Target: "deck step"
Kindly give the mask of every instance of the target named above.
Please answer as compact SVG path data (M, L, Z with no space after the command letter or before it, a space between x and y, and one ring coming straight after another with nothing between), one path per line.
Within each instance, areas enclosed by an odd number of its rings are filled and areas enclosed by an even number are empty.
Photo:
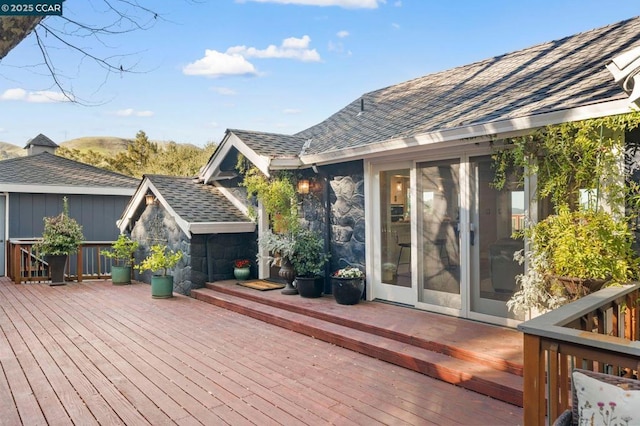
M287 304L254 296L249 292L234 292L231 287L208 284L207 288L192 290L192 296L200 300L297 332L416 371L421 373L521 407L523 402L522 389L522 377L501 367L493 368L485 362L477 362L469 352L461 359L449 355L457 351L450 349L447 353L422 347L419 342L405 342L398 339L399 335L374 329L362 330L355 324L326 313L304 308L304 303L296 304ZM336 322L347 322L342 325Z

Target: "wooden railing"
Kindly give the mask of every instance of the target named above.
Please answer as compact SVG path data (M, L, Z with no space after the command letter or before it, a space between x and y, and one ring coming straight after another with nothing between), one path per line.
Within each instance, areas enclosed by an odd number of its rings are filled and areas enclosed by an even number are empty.
M8 245L8 275L15 283L45 281L50 280L49 266L45 259L33 250L33 245L39 240L35 239L10 239ZM76 280L80 282L84 279L102 279L111 277L111 262L101 254L101 250L112 246L112 241L85 241L80 247L77 253L69 256L65 272L65 280Z
M537 425L550 424L570 405L571 395L570 378L573 367L615 375L621 375L640 372L640 282L628 285L608 287L519 325L518 329L524 333L524 425Z

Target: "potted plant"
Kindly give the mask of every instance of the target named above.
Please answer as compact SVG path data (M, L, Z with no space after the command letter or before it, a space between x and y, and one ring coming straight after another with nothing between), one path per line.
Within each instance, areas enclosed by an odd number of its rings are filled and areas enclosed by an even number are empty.
M359 268L354 266L348 266L348 267L340 269L334 272L331 277L332 288L332 292L337 303L344 305L352 305L357 304L362 297L364 292L365 284L364 280L365 276L363 271Z
M535 224L530 225L525 232L529 242L528 262L529 266L526 272L516 278L520 288L507 303L508 308L516 312L532 309L542 312L553 309L600 289L603 285L622 284L637 277L640 264L632 246L634 237L631 230L625 220L617 220L610 213L586 209L577 211L561 208L558 212ZM526 259L522 249L515 257L521 262Z
M316 298L321 296L324 288L324 278L322 275L325 264L329 258L324 249L324 241L321 236L314 232L309 230L301 230L296 233L291 260L293 266L296 273L295 280L298 293L303 297L312 298Z
M280 267L278 275L286 281L286 286L280 291L284 294L291 295L299 294L297 290L293 285L295 278L295 272L291 260L293 258L295 245L295 238L292 232L282 233L274 233L270 229L261 233L258 239L258 243L260 247L266 250L269 254L266 258L267 262L271 265L275 265Z
M175 251L171 250L165 245L161 245L157 244L152 246L150 250L150 254L136 267L139 271L149 270L153 272L161 271L161 274L154 274L151 279L151 290L153 298L169 298L173 296L173 276L168 274L168 269L175 267L178 262L182 259L183 253L179 250Z
M234 262L234 277L239 280L247 280L250 275L250 261L247 259L235 259Z
M68 200L64 196L63 203L63 211L57 216L44 218L44 228L42 239L35 244L34 248L37 252L45 257L45 261L48 262L51 279L50 285L60 285L64 284L64 274L69 254L77 253L79 247L84 240L82 230L82 226L77 223L77 221L69 216Z
M124 234L120 234L117 240L112 244L111 249L103 252L103 255L107 258L112 259L111 274L112 282L114 285L131 284L132 262L133 256L139 245L138 241L134 241Z

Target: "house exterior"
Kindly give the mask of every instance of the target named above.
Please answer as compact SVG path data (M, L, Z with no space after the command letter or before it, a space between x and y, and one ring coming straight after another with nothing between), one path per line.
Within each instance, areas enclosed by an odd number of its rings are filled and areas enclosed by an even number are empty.
M240 258L255 259L257 248L256 224L246 216L246 207L235 199L222 188L210 185L203 185L198 179L156 175L145 175L135 193L124 210L118 223L121 232L130 234L131 238L141 243L142 250L136 253L136 264L148 255L151 246L156 244L165 245L173 250L182 250L183 257L172 272L174 279L174 291L189 295L191 289L203 287L206 282L229 278L233 275L233 260ZM138 279L149 283L153 271L147 271L139 274ZM257 271L254 263L252 274L256 277Z
M239 153L268 176L276 170L287 170L312 182L313 192L300 197L305 223L324 233L332 256L328 271L350 264L364 265L367 276L366 299L377 299L441 313L512 326L525 319L508 311L505 303L515 291L515 278L524 268L513 261L513 253L524 246L511 238L513 230L521 228L533 189L528 185L522 190L513 185L500 192L492 187L491 146L508 138L529 134L546 125L626 113L634 96L635 74L640 68L640 17L625 21L366 93L317 125L293 135L230 129L198 177L198 185L215 187L237 206L244 203L235 166ZM263 263L258 268L258 277L268 277L271 272ZM257 220L257 233L266 228L266 220ZM239 238L255 238L254 230ZM146 189L139 188L136 197L140 198Z
M6 274L7 242L11 240L37 238L41 236L44 228L43 218L58 215L62 210L64 197L68 197L70 214L83 226L83 233L87 241L114 241L120 233L115 223L138 185L138 180L133 178L101 169L54 155L57 144L44 135L40 134L27 143L25 147L28 151L27 156L0 161L0 241L0 277Z

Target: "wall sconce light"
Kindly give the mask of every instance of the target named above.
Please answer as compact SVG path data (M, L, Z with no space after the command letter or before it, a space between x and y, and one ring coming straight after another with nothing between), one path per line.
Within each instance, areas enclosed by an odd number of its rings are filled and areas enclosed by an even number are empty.
M154 204L156 202L156 198L154 194L146 194L145 197L145 202L147 206Z
M402 191L402 181L397 181L396 187L397 191Z
M308 194L310 190L310 183L308 179L301 179L300 181L299 179L297 186L297 190L299 194Z

